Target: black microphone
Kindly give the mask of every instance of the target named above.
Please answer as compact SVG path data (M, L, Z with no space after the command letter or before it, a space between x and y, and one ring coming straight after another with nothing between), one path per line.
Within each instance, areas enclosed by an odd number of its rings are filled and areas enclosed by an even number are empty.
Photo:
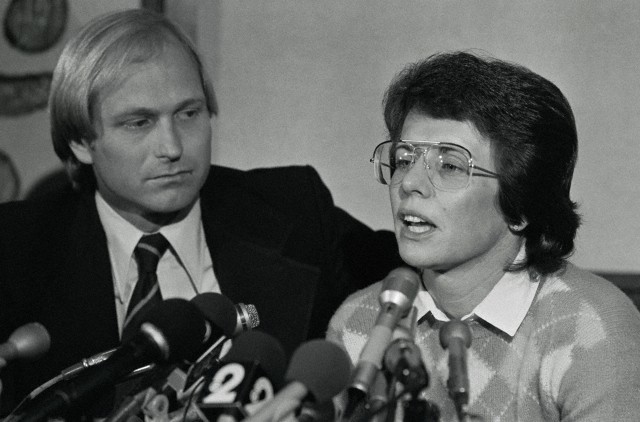
M335 344L325 340L316 339L304 343L295 350L285 376L287 384L275 397L256 413L245 420L245 422L278 421L292 417L301 407L306 400L317 405L328 402L345 388L348 384L351 367L351 362L345 351Z
M279 342L272 336L259 331L248 331L241 334L234 339L230 350L220 361L217 365L206 370L202 382L203 387L197 399L195 409L201 414L200 419L209 421L226 420L240 420L249 415L254 413L267 402L273 398L275 393L282 387L286 364L286 358L284 350Z
M198 309L209 324L208 343L209 347L185 373L180 365L172 365L155 368L154 372L142 379L111 415L104 422L121 422L126 420L132 415L139 413L152 398L161 394L170 397L174 396L179 400L192 393L188 388L195 385L205 369L211 366L211 362L218 360L225 340L244 330L251 329L258 325L259 319L255 306L242 304L234 305L232 301L222 294L211 292L207 292L195 296L191 301Z
M231 300L220 294L212 293L203 293L191 300L201 311L207 320L220 329L220 336L215 336L211 346L200 356L188 370L183 387L179 393L180 398L190 394L193 387L197 386L205 370L218 363L220 358L225 340L236 336L246 331L256 328L260 322L257 310L254 305L241 303L234 305Z
M345 413L345 417L350 417L355 408L366 396L377 374L381 368L385 351L392 340L394 330L399 321L408 314L416 297L420 282L418 273L407 267L401 267L391 271L384 280L379 299L381 307L376 322L360 355L349 386L349 396Z
M244 303L239 303L235 305L237 314L236 328L233 335L237 335L244 331L250 330L259 326L260 321L258 313L256 307L252 304L245 305Z
M214 342L221 337L231 337L234 333L237 323L237 314L235 306L231 300L222 294L211 292L198 294L190 300L198 309L204 317L211 325L212 333L210 337Z
M18 359L31 360L36 360L43 356L48 352L50 345L50 337L48 332L44 326L37 322L33 322L24 325L16 329L5 343L0 344L0 357L7 361Z
M28 403L22 415L17 415L17 420L24 422L37 422L52 416L60 416L71 410L79 410L92 399L113 385L137 367L154 362L167 363L195 359L194 350L199 350L206 337L207 332L206 323L197 308L186 300L178 299L168 299L152 308L144 315L138 332L132 339L118 348L107 360L85 371L76 377L57 384Z
M394 378L404 386L406 391L415 393L422 389L427 387L429 380L427 372L421 357L420 350L412 340L404 338L398 338L391 343L385 353L385 368L392 374Z
M466 413L466 408L469 398L469 385L467 365L467 349L471 344L472 337L470 328L466 323L458 320L447 321L440 329L439 336L441 344L444 349L448 349L449 353L448 365L449 369L449 377L447 383L450 396L453 398L459 418Z

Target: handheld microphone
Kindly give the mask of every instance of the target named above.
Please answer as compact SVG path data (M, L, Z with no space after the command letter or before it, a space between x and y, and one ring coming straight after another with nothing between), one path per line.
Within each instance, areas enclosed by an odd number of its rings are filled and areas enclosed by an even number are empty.
M89 400L113 385L119 380L137 367L153 362L175 362L181 360L189 360L194 358L194 350L198 350L206 337L206 324L200 313L194 305L182 299L168 299L149 310L144 316L138 332L132 339L117 349L107 360L91 368L74 378L53 386L51 390L39 395L25 406L25 412L16 419L22 422L37 422L52 416L59 416L67 411L81 409Z
M236 328L233 335L237 335L244 331L247 331L255 328L259 325L260 321L258 313L256 307L252 304L245 305L244 303L239 303L235 305L237 315Z
M322 404L329 401L347 386L352 363L345 351L335 344L324 340L315 339L307 342L298 347L292 356L285 378L288 383L275 397L256 413L245 420L245 422L280 421L293 416L306 399L315 404Z
M466 412L466 408L469 398L469 384L467 366L467 349L471 344L471 331L468 325L461 321L454 320L446 322L440 329L439 337L442 347L449 350L449 358L448 362L449 370L449 377L447 383L448 390L450 395L453 399L459 416Z
M216 421L221 419L228 420L239 420L254 413L273 397L275 392L281 388L286 365L285 353L280 343L273 337L265 333L257 331L247 331L235 338L229 352L220 360L219 364L205 371L203 378L203 387L196 404L203 420Z
M36 360L43 356L48 352L50 345L50 337L48 332L44 326L37 322L33 322L24 325L16 329L5 343L0 344L0 357L7 361L18 359L31 360Z
M412 306L407 315L399 320L393 331L392 337L393 341L385 352L384 359L384 371L378 371L372 385L369 390L366 404L351 415L351 422L363 421L378 422L387 421L387 415L391 414L395 414L396 405L395 396L395 382L389 382L387 378L393 375L396 368L395 357L389 355L394 353L389 350L397 350L397 342L402 341L411 341L414 337L417 324L417 310L415 306Z
M378 372L381 368L385 351L392 340L394 329L400 320L408 314L416 297L419 286L419 275L411 269L406 267L401 267L391 271L384 280L382 290L379 296L379 300L381 307L376 322L362 351L353 374L352 380L349 386L349 396L344 416L349 417L355 408L366 396Z
M221 294L212 292L198 294L190 300L202 314L205 319L210 323L212 332L210 337L214 342L223 336L228 337L232 336L236 328L237 313L233 302L225 296Z
M222 335L216 339L210 347L192 365L185 376L185 382L179 394L179 399L193 392L192 387L196 387L205 370L217 364L223 351L224 342L229 338L234 337L246 331L256 328L260 321L255 305L240 303L234 305L227 297L213 293L205 293L197 296L192 300L211 323L222 328Z

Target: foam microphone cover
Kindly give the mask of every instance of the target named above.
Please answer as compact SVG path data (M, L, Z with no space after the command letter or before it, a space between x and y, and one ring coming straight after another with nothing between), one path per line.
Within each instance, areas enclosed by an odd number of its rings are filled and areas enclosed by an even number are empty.
M169 347L170 354L166 360L168 362L176 362L182 360L192 361L197 358L203 344L206 340L208 335L208 329L201 313L195 305L183 299L173 298L167 299L144 314L141 319L141 324L148 322L157 327L164 337Z
M319 403L324 403L342 391L348 384L352 367L351 362L345 351L335 344L325 340L315 339L302 344L293 354L285 376L286 382L298 381L307 387L312 401Z
M42 324L36 322L32 322L19 327L11 334L7 342L0 344L0 357L8 361L15 359L34 360L38 359L43 356L48 352L50 345L50 337L48 332Z
M217 365L206 370L203 376L204 381L200 396L196 404L202 420L214 421L232 419L238 420L256 412L260 408L273 399L274 393L283 386L286 363L286 359L284 350L279 342L273 337L265 333L257 331L247 331L234 338L231 348Z
M221 336L232 337L236 328L237 314L235 306L231 300L224 295L212 292L197 294L191 301L202 313L205 318L212 326L213 331L212 336L213 341L218 340Z
M248 331L241 334L233 340L232 346L228 353L221 359L224 362L234 362L245 361L258 362L271 381L276 390L280 389L284 382L284 375L286 368L286 355L282 346L273 336L259 331Z

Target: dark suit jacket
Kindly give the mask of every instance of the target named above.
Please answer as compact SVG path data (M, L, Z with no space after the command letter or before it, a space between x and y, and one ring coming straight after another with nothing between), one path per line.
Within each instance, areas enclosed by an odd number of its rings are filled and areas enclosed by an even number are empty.
M242 171L213 166L200 195L204 229L221 292L233 301L256 305L261 320L260 329L275 336L289 355L302 341L323 335L331 315L348 294L382 278L400 263L393 234L385 231L374 232L334 205L328 190L312 167L288 167ZM32 321L41 322L52 336L51 348L46 357L37 362L13 362L1 373L6 387L2 397L3 413L7 413L26 394L67 367L97 353L116 347L119 343L111 272L105 234L99 220L92 194L79 194L70 188L41 199L0 205L0 341L4 341L15 328Z

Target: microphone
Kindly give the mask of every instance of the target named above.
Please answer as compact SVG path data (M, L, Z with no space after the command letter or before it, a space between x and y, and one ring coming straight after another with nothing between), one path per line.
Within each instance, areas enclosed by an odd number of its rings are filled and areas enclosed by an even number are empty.
M273 398L275 392L282 387L284 374L286 366L286 358L284 350L281 345L273 336L257 331L247 331L236 337L229 351L216 366L208 369L203 376L203 387L196 404L196 409L204 420L213 421L222 420L239 420L257 411L267 402Z
M9 361L17 359L31 360L35 360L40 358L48 352L50 345L50 337L48 332L42 324L36 322L32 322L24 325L16 329L5 343L0 344L0 358Z
M471 344L471 330L467 324L458 320L447 321L440 329L439 337L442 347L449 350L449 357L448 361L449 373L447 384L449 395L453 398L459 417L465 413L469 398L469 384L467 366L467 349Z
M312 403L320 405L331 401L332 397L341 392L348 384L351 367L351 362L345 351L335 344L325 340L316 339L307 342L298 347L292 356L285 378L288 383L275 397L256 413L244 421L247 422L280 421L293 416L306 399Z
M143 317L139 330L133 338L121 346L105 361L85 371L74 378L53 386L51 390L40 395L26 405L25 412L16 419L22 422L37 422L52 416L59 416L67 411L81 409L89 400L113 385L137 367L154 362L167 363L193 359L195 350L199 350L203 342L207 340L207 330L205 321L196 307L184 299L168 299L150 309Z
M381 307L376 322L362 351L353 374L352 380L349 386L349 396L345 416L349 417L357 404L366 396L378 372L381 368L385 351L392 340L394 330L399 321L408 315L416 296L419 286L419 274L407 267L401 267L391 271L384 280L382 290L379 296L379 300Z
M407 315L398 321L392 335L392 342L385 352L384 359L384 367L385 371L378 371L368 393L367 401L364 407L358 409L358 412L351 415L351 422L362 421L380 422L387 421L387 414L395 414L396 405L395 396L395 382L389 382L387 379L387 374L394 375L394 370L399 369L395 361L395 355L398 349L398 342L403 341L409 341L414 338L417 324L417 310L415 306L412 306Z
M325 401L327 402L312 404L304 402L299 414L296 418L296 422L335 422L336 409L332 400Z
M242 331L254 328L260 322L255 306L242 304L234 305L232 301L222 294L211 292L206 292L193 297L190 302L194 304L202 314L208 323L209 337L211 345L195 363L191 366L186 374L181 368L174 365L157 369L142 380L138 384L124 400L117 410L110 415L105 422L123 422L130 416L139 413L148 402L158 395L173 396L174 392L178 400L191 394L189 387L193 385L195 387L204 370L219 358L223 342L228 338Z
M221 355L225 340L236 336L246 331L256 328L260 322L256 306L249 304L239 303L235 305L225 296L215 293L203 293L193 298L192 302L198 307L208 321L220 329L221 333L216 333L214 342L196 361L189 369L182 389L179 396L189 395L191 387L196 386L204 371L217 363Z
M420 390L427 387L429 380L427 372L421 357L420 350L412 340L404 338L398 338L392 342L386 351L384 359L385 363L385 367L393 376L397 381L404 385L407 392L417 393Z
M255 306L251 304L246 305L243 303L239 303L235 305L237 315L236 328L234 331L234 335L237 335L244 331L250 330L259 326L260 321L259 316L257 310Z
M232 301L222 294L211 292L198 294L190 300L197 308L201 312L203 316L211 325L212 332L210 336L215 341L222 337L231 337L234 333L237 323L237 314L235 306Z

